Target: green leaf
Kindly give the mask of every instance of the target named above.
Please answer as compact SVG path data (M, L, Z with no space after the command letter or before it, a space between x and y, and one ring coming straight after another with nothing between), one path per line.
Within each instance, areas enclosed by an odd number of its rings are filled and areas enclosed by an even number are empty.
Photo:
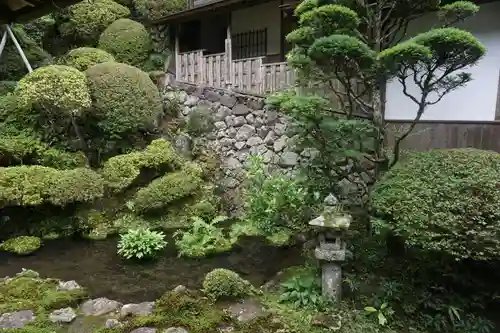
M375 308L370 306L366 307L365 306L364 310L369 313L373 313L379 311Z
M386 318L382 312L380 312L379 311L378 316L379 325L383 326L387 323L387 319Z

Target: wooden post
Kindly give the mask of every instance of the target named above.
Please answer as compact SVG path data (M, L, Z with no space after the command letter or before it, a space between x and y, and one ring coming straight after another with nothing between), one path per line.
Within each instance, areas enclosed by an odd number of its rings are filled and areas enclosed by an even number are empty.
M231 13L229 13L229 15L227 27L227 34L225 42L226 65L226 69L225 82L226 89L231 90L232 88L233 73L232 58L232 51L231 30Z
M180 80L181 78L181 67L180 52L179 39L180 29L180 25L177 25L175 31L175 60L176 76L176 80Z

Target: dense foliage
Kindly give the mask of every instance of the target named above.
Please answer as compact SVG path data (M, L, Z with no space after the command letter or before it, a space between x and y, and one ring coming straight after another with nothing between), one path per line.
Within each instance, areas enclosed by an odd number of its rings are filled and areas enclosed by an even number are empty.
M144 63L150 54L152 47L151 37L145 27L141 23L128 19L119 19L106 28L100 36L98 45L101 49L106 51L113 55L117 61L131 65L138 66Z
M394 167L375 188L372 200L374 208L387 222L389 228L399 235L404 237L409 245L447 253L460 259L470 258L478 260L486 260L500 258L500 190L498 182L500 178L500 154L494 152L468 149L456 149L454 150L437 150L409 155L402 163Z
M140 130L152 129L157 117L163 112L159 91L146 73L137 68L125 64L113 62L107 62L93 66L86 70L92 98L92 116L100 120L97 125L109 138L119 137L125 137Z
M137 11L139 15L149 20L153 20L158 19L173 13L181 11L187 9L188 4L188 0L134 0L134 4Z
M27 236L21 236L12 238L0 244L0 250L15 253L21 255L26 255L30 254L34 252L40 248L42 244L41 239L37 237Z
M80 2L58 13L59 31L63 37L72 39L78 44L90 46L95 46L101 33L112 23L118 19L127 17L131 14L129 9L111 0L97 0L92 2L86 1Z
M242 278L236 273L230 270L219 268L207 273L203 282L203 289L206 294L214 300L233 298L238 298L252 295L255 291L254 287L247 281Z
M94 65L105 62L111 61L115 61L115 58L110 54L103 50L95 48L87 47L82 47L71 50L63 57L62 62L65 65L73 67L81 71L85 71Z

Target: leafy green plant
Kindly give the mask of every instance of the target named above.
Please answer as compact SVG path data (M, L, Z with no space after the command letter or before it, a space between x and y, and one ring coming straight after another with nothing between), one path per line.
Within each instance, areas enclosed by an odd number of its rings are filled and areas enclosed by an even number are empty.
M246 207L244 219L258 230L260 234L267 237L271 237L277 234L287 233L290 235L295 232L304 230L307 226L307 222L310 211L310 203L308 200L309 196L306 190L299 180L292 179L284 175L278 173L274 174L269 174L264 170L262 159L258 157L254 157L251 161L250 167L247 176L249 181L244 193L244 200Z
M393 310L388 306L388 303L384 302L384 304L383 302L379 308L377 308L372 306L368 306L364 308L365 313L366 313L370 316L376 316L378 323L380 326L384 326L387 324L388 318L389 317L393 314Z
M308 276L296 276L288 280L281 284L284 290L280 297L280 302L292 303L298 307L317 307L325 303L325 300L321 294L321 285L316 277L307 275Z
M175 243L179 251L179 256L196 257L201 257L215 253L224 252L230 250L233 244L231 241L230 237L226 237L222 228L216 225L228 219L224 216L218 216L208 223L199 217L192 217L193 223L190 229L186 231L180 230L174 233Z
M126 233L121 235L121 238L118 244L118 254L127 259L135 258L140 259L153 258L157 252L163 249L167 246L167 242L164 240L165 236L162 232L152 231L147 228L140 228L136 229L131 229Z

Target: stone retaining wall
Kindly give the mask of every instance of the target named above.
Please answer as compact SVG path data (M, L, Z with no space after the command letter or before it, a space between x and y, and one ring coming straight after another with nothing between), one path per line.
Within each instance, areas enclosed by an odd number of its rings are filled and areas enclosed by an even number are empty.
M211 115L213 122L213 130L204 136L205 144L220 156L225 177L223 181L224 185L229 188L237 188L244 178L244 170L247 165L250 156L261 156L269 170L282 170L285 174L293 175L300 165L306 161L311 152L296 150L294 143L294 138L287 132L288 128L287 119L276 111L267 109L262 98L209 88L177 83L175 88L168 88L165 95L167 99L178 98L182 106L182 117L187 118L195 111L206 110Z

